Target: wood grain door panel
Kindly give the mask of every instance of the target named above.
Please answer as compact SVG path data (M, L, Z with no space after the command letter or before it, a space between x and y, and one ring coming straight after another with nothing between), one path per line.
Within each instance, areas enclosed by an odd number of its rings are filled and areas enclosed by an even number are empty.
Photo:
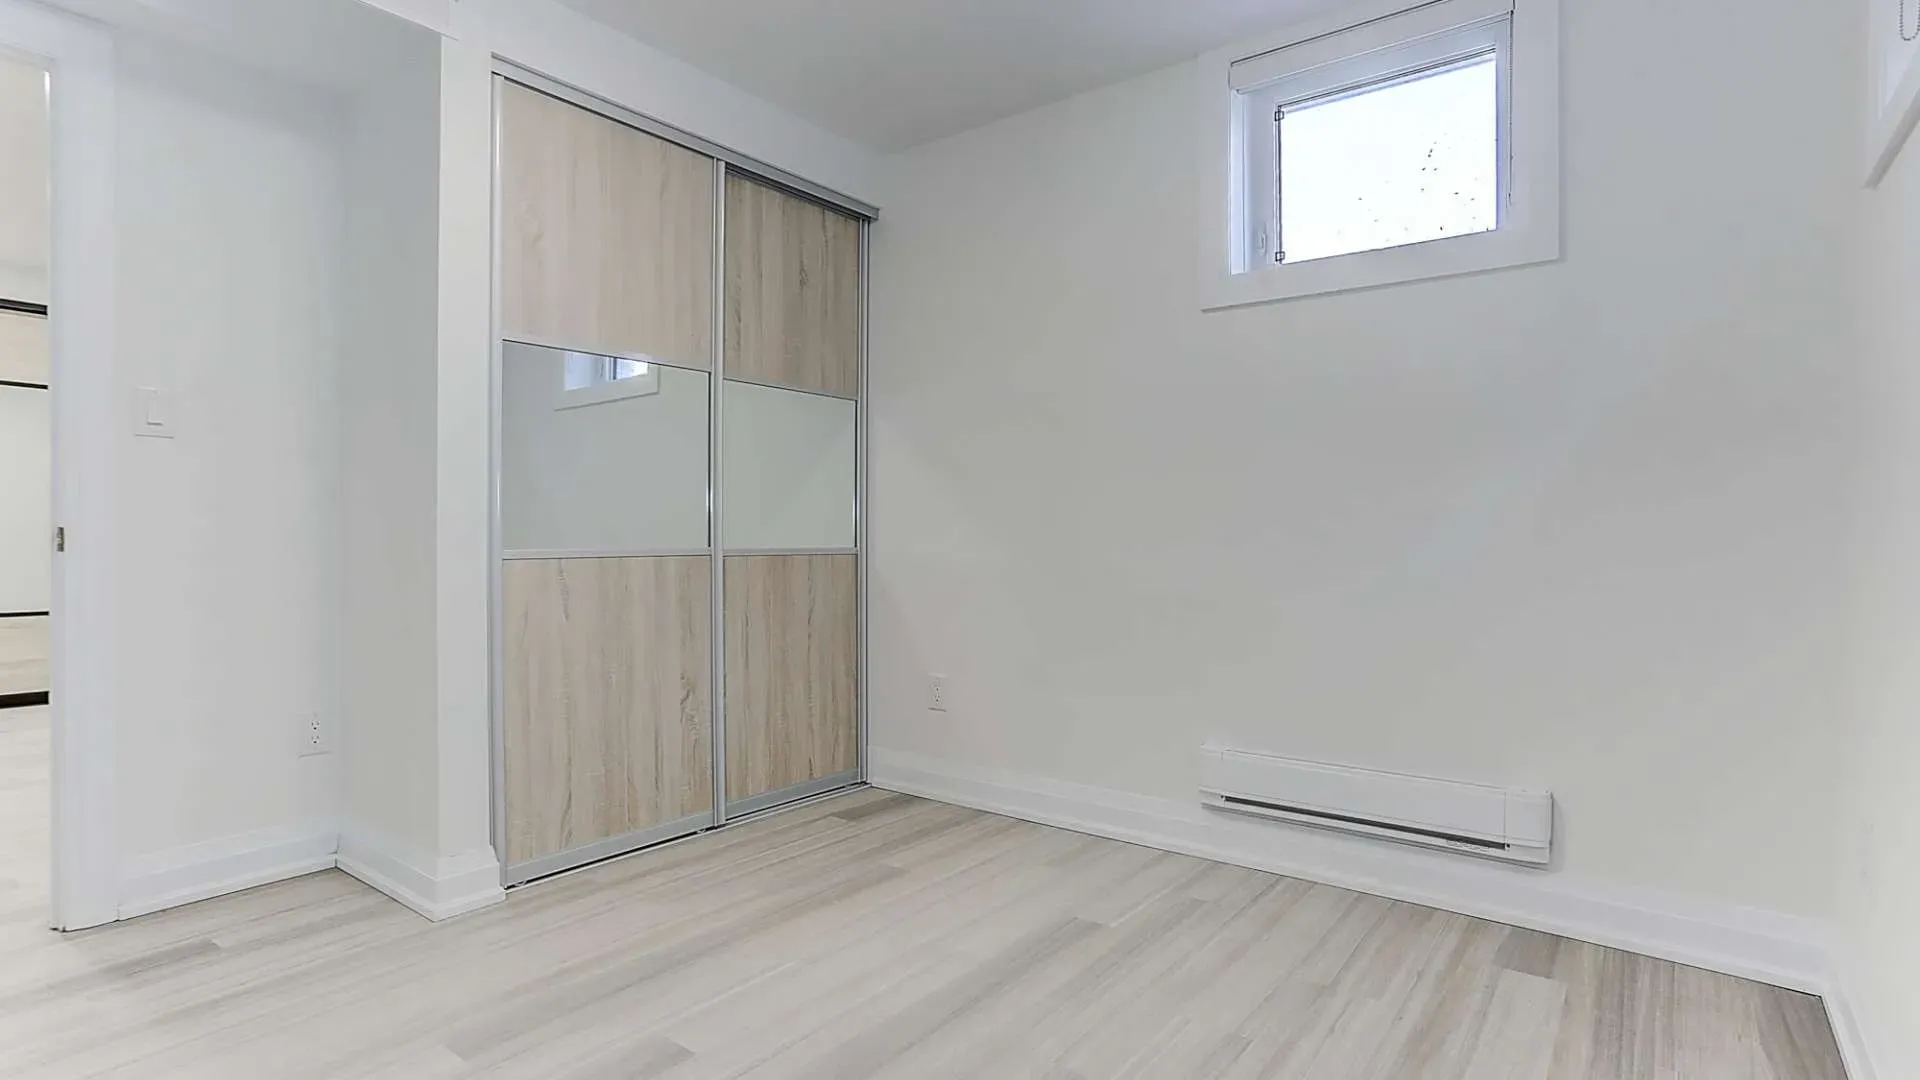
M727 790L730 803L858 768L856 692L858 668L858 556L852 555L728 556L725 570L726 656Z
M710 158L547 95L507 81L500 100L502 329L508 339L613 355L653 357L673 365L712 368L715 162Z
M712 808L710 558L682 557L508 561L503 570L506 783L508 820L507 860L515 865L699 814Z

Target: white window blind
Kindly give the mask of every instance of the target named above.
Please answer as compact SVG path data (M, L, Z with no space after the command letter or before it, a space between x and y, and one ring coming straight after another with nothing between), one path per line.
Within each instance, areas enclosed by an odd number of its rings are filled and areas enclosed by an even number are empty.
M1353 61L1362 54L1379 49L1403 47L1419 39L1448 34L1466 27L1510 17L1514 10L1513 0L1433 0L1417 7L1328 34L1323 34L1238 60L1229 67L1229 79L1232 91L1245 93L1306 71Z

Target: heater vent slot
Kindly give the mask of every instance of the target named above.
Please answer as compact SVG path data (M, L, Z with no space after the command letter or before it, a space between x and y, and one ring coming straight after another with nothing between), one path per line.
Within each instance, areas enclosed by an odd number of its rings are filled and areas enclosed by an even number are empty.
M1264 809L1294 816L1307 817L1334 823L1363 826L1403 833L1413 836L1500 851L1508 850L1511 845L1388 822L1372 821L1355 817L1231 796L1223 796L1222 801L1226 806Z

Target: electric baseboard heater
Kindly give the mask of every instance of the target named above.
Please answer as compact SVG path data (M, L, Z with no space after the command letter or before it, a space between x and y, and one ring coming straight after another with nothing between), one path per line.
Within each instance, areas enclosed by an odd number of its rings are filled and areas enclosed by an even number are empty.
M1214 745L1203 747L1201 796L1203 805L1223 811L1534 866L1549 863L1554 803L1551 794L1312 762Z

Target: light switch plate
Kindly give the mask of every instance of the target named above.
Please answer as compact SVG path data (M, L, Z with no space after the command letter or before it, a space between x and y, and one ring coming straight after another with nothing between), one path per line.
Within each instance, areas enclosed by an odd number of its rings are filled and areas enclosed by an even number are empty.
M154 438L174 438L173 400L170 394L160 388L143 386L135 388L133 406L133 427L135 436Z

